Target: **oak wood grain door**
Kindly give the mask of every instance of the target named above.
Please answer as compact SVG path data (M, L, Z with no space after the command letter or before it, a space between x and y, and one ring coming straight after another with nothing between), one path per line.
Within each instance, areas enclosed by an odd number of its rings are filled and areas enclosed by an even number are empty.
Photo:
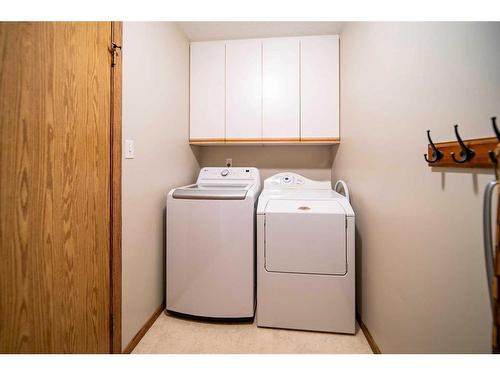
M110 106L111 58L109 51L111 36L111 22L89 23L0 23L0 352L57 353L110 353L110 291Z

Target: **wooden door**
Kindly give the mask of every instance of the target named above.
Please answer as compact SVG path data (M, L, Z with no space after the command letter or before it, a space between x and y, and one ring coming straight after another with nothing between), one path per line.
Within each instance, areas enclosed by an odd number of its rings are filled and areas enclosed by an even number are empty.
M199 42L191 43L190 50L190 140L207 141L224 141L225 135L225 42L221 41L214 42Z
M339 41L337 35L302 37L301 40L301 140L328 140L332 141L339 140Z
M0 352L21 353L109 353L111 345L110 324L110 104L111 60L109 49L111 38L111 22L93 23L0 23L0 305Z
M263 107L263 140L279 140L298 141L300 136L299 127L299 38L271 38L262 40L262 67L263 71L262 75L263 95L262 103Z
M226 142L242 140L260 142L262 139L262 72L261 49L261 40L249 39L247 40L234 40L226 42Z

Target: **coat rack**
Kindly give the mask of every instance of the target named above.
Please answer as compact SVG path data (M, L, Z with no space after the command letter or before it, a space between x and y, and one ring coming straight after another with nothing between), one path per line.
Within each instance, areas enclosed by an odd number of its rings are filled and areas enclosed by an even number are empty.
M428 148L428 152L424 156L429 166L436 167L465 168L490 168L496 165L497 161L494 151L500 141L500 134L496 122L496 117L492 117L491 120L495 137L473 139L463 140L459 134L458 125L454 125L454 131L457 141L451 141L436 143L431 140L430 130L426 130L429 143Z
M427 153L424 157L429 166L464 168L489 168L494 167L495 179L486 185L483 206L483 225L484 247L487 280L493 319L492 332L492 353L500 353L500 236L496 236L495 247L493 243L491 229L491 206L493 190L499 183L498 179L500 167L500 134L496 122L496 117L491 117L491 123L495 137L463 140L458 132L458 125L454 125L455 141L435 143L431 140L430 130L426 130L429 143ZM497 203L497 222L496 233L500 233L500 210L499 203Z

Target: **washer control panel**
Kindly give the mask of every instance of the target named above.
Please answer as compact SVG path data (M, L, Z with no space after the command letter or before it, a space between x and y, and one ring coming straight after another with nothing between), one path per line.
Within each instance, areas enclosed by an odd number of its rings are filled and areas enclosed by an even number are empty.
M200 170L198 181L215 180L259 180L260 182L260 177L257 169L252 167L211 167L205 167Z

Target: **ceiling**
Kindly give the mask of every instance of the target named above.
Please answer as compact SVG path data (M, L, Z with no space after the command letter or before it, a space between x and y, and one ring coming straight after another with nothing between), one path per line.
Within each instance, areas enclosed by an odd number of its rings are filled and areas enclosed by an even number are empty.
M341 28L344 22L178 22L179 27L186 35L190 41L222 40L252 38L313 35L336 34L340 34Z

